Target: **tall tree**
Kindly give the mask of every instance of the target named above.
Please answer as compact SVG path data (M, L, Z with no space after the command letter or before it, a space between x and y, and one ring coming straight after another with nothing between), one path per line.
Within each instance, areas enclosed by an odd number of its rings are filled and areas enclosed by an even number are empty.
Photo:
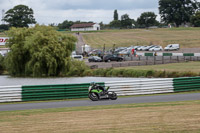
M117 10L114 10L114 20L118 20L118 14Z
M59 29L70 29L70 27L75 23L72 21L65 20L64 22L63 20L63 23L58 24Z
M199 10L196 14L191 17L191 23L196 27L200 27L200 12Z
M120 28L121 26L121 21L119 20L114 20L110 22L109 25L111 28Z
M141 14L141 16L137 19L137 23L141 26L139 27L146 27L158 25L158 21L156 20L157 14L156 16L154 12L145 12Z
M35 27L31 28L11 28L7 33L10 38L8 42L8 46L9 46L11 50L6 57L6 67L8 71L11 75L18 76L58 76L61 74L65 75L64 74L68 72L70 69L70 59L69 57L74 46L76 41L76 38L70 35L66 35L56 31L50 26L42 26L36 25Z
M125 14L121 16L121 24L122 28L131 28L132 26L132 21L133 23L132 19L130 19L128 14Z
M33 10L27 6L25 5L18 5L13 8L9 10L5 13L5 16L3 20L8 23L9 23L9 26L12 27L28 27L29 24L35 24L36 22L33 15Z
M196 12L199 7L199 2L198 2L195 0L159 0L159 12L161 16L162 21L166 23L175 23L177 27L181 25L182 23L186 23L190 21L190 17Z
M0 30L8 30L9 28L9 26L5 24L1 24L0 26Z

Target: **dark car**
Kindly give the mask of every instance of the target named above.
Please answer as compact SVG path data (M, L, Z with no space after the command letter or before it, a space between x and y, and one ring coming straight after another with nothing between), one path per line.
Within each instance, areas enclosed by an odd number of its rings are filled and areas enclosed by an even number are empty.
M105 62L116 61L123 61L123 58L116 55L105 55L103 59Z
M88 59L89 62L102 62L102 59L100 57L96 56L90 56Z

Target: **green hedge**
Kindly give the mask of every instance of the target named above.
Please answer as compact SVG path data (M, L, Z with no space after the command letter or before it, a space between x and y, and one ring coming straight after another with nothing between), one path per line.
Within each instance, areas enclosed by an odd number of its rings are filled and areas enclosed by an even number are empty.
M84 75L87 76L94 76L111 77L147 77L164 78L170 78L183 77L200 76L200 74L199 73L189 72L173 72L163 71L147 70L142 70L126 69L116 69L110 68L108 69L98 69L90 71L91 72L90 75Z

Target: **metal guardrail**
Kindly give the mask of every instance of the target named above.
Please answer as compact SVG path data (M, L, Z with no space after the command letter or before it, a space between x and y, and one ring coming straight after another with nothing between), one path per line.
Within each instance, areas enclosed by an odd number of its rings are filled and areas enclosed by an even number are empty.
M0 102L8 102L17 101L21 101L21 91L22 93L21 89L21 85L16 85L18 86L0 86Z
M188 78L174 78L173 80L174 92L190 91L199 90L200 90L200 77L192 77Z
M14 86L0 86L0 102L26 101L48 100L73 99L71 98L87 98L88 96L88 89L90 84L88 83L85 83L81 84L72 84L50 85L44 85ZM187 78L177 78L155 79L140 79L124 81L113 81L103 82L97 83L104 86L110 86L110 91L115 91L119 96L132 95L156 94L161 93L169 93L176 92L189 91L200 90L200 77L191 77Z
M110 82L106 82L105 84L106 86L110 86L110 90L114 91L119 95L131 95L148 94L165 93L169 93L174 92L173 89L173 79L171 78L167 79L149 79L133 80L122 82L124 81Z
M30 86L22 86L22 101L28 101L45 100L53 100L66 99L79 98L83 98L87 97L88 93L89 82L85 84L72 84L54 85L40 85L34 86L36 85Z

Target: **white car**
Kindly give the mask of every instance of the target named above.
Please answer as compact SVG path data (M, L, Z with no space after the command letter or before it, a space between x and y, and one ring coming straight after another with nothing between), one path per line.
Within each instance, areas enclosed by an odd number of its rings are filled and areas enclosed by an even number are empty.
M171 44L167 45L164 49L166 51L175 50L179 50L180 48L179 44Z
M139 51L143 51L147 46L142 46L136 49Z
M150 48L149 51L162 51L163 50L162 46L157 46Z
M143 46L135 46L134 49L137 50L141 47Z
M155 45L151 45L146 47L145 46L144 51L149 51L149 49L155 47Z
M72 55L71 57L76 60L83 61L83 56L81 55Z
M127 48L119 52L120 55L127 55L131 53L132 48L130 47L128 48Z

